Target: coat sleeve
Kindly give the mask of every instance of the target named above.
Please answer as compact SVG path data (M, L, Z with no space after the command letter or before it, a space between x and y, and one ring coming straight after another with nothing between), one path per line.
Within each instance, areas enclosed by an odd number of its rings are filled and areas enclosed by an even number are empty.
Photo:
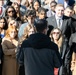
M19 66L23 65L24 61L24 51L23 53L24 46L23 48L24 41L21 46L20 48L18 45L17 50L17 54L16 56L18 63L21 65Z
M62 59L59 59L58 55L55 50L54 56L52 57L54 57L53 62L54 60L54 67L57 68L58 68L62 65L60 60Z
M10 50L7 46L6 40L3 40L2 43L2 47L4 55L12 55L16 54L16 48L11 49Z

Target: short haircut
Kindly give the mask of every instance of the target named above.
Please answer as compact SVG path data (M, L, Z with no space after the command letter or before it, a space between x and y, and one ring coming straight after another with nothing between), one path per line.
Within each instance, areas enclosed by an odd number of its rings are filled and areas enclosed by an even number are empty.
M31 16L35 17L36 15L36 14L35 10L27 10L26 13L26 17Z
M42 7L41 6L38 10L38 13L41 13L42 11L46 13L46 9Z
M34 7L34 3L37 2L38 2L40 7L41 7L41 4L39 0L33 0L33 5Z
M34 21L34 25L36 28L37 32L41 32L45 29L47 28L47 21L44 19L40 19L36 18Z
M64 9L64 5L62 4L57 4L55 8L59 7L63 7Z
M55 1L53 1L49 4L52 5L50 4L55 3L57 6L57 2Z
M73 10L73 7L69 6L68 5L65 9L65 10L68 9Z

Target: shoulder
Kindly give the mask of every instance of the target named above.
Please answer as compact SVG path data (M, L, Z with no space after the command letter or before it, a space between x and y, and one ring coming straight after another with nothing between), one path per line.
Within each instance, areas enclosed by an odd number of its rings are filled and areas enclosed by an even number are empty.
M8 42L8 40L5 36L2 40L2 45L9 43Z
M8 40L5 36L2 40L3 41Z
M50 16L52 17L47 18L47 21L51 19L55 18L55 16Z
M25 48L30 47L30 45L28 39L26 40L24 40L21 46L21 48Z

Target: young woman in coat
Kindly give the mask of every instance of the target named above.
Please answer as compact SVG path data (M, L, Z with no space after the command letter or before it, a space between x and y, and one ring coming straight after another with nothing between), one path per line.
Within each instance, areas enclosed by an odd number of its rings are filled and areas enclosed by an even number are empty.
M18 65L16 59L17 48L16 50L18 43L17 35L18 31L17 33L17 28L15 26L11 26L7 29L6 34L2 41L2 46L4 55L3 64L2 75L18 75Z
M60 56L61 54L62 64L62 65L59 69L59 75L65 75L69 74L69 68L70 70L69 66L69 62L70 60L69 59L69 55L70 51L68 46L67 41L63 35L62 34L61 30L57 28L54 28L51 32L50 36L52 41L58 45Z

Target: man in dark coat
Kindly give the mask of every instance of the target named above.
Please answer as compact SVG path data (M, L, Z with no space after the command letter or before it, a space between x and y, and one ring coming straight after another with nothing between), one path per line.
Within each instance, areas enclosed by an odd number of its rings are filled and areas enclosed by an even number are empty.
M24 63L25 71L25 75L54 75L54 69L55 67L58 68L61 66L61 60L60 56L58 52L58 48L57 45L50 41L51 39L46 35L47 33L47 21L43 19L36 19L34 23L35 27L36 27L37 33L30 35L30 37L22 43L22 44L17 56L18 56L17 59L20 65L23 65Z

